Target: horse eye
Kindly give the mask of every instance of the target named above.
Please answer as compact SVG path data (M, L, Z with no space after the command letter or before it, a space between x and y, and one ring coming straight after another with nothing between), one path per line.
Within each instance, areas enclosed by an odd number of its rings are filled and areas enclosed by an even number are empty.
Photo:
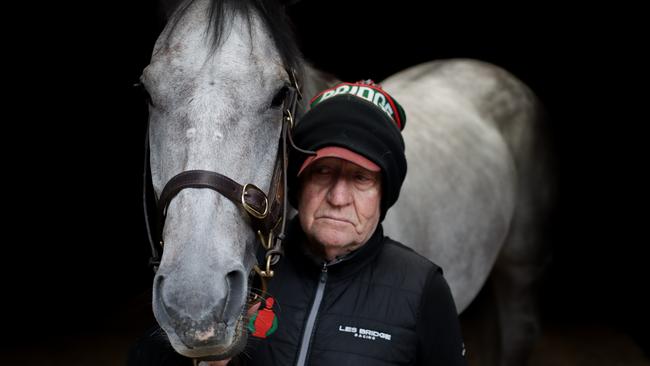
M140 95L149 105L153 106L153 102L151 96L142 82L139 82L132 85L138 91Z
M287 86L283 86L275 95L271 103L271 108L276 108L282 105L283 102L286 97L288 92L288 88Z

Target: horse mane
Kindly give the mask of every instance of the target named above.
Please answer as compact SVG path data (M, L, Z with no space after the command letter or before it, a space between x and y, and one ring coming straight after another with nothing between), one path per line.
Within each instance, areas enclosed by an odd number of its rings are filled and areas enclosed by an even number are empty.
M285 11L285 6L276 0L211 0L209 11L209 24L206 31L211 41L211 52L215 52L227 36L227 32L231 29L232 21L237 13L247 19L249 30L251 30L253 17L257 15L267 27L274 41L276 47L285 67L301 72L302 56L297 44L292 24ZM185 0L172 7L174 10L170 18L172 30L187 11L197 0ZM248 31L252 37L253 32ZM168 38L172 32L168 32Z

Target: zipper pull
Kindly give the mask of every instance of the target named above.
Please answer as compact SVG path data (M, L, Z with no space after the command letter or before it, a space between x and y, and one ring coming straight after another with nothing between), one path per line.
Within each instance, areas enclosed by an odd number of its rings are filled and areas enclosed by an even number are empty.
M327 267L327 263L323 263L323 268L322 266L320 277L320 281L321 283L325 283L327 279L328 270Z

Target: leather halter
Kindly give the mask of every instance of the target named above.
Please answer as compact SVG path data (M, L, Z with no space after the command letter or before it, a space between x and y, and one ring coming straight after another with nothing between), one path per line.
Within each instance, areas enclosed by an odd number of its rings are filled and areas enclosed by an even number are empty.
M248 214L252 228L259 238L262 245L266 251L264 268L261 270L256 264L254 268L262 280L262 291L266 290L266 279L273 277L271 266L277 263L282 253L282 242L284 238L287 215L287 167L288 162L287 139L296 148L291 138L291 134L298 102L302 97L294 70L288 70L291 83L288 87L288 91L283 104L282 130L279 142L278 155L276 159L268 196L259 188L250 183L242 185L220 173L202 170L194 170L184 171L170 179L163 189L157 202L156 231L152 231L148 213L147 194L149 163L149 153L148 130L145 145L145 166L143 190L144 213L148 237L152 254L150 261L155 273L160 263L160 257L155 242L163 247L162 233L168 207L172 199L182 190L188 188L205 188L212 189L221 194L243 210Z

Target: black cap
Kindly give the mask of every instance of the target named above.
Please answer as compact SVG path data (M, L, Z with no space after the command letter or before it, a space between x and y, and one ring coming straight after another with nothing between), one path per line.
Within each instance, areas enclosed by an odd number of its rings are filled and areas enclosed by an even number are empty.
M397 201L407 170L404 141L400 132L406 121L405 114L401 106L379 86L373 83L362 82L358 83L343 83L319 93L311 103L311 108L299 121L293 132L293 139L297 146L303 149L315 151L322 148L332 146L342 147L361 155L378 165L381 169L382 183L381 220L385 217L387 210ZM288 176L289 196L291 204L296 208L299 186L298 171L308 156L292 149L291 153Z

